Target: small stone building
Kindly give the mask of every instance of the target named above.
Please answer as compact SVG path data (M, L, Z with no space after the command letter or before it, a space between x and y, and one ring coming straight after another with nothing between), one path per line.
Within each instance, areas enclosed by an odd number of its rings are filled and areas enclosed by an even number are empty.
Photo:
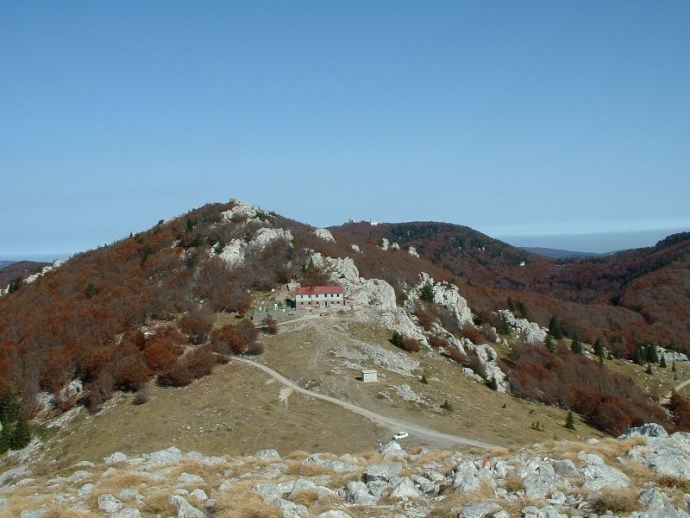
M372 369L363 369L362 372L362 381L365 382L377 382L377 371Z

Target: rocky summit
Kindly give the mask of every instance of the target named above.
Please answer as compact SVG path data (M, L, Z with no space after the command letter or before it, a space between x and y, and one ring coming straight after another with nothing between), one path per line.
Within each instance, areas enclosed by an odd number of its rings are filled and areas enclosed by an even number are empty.
M190 518L221 517L347 518L383 516L415 518L449 516L464 518L495 517L555 518L572 516L687 517L690 503L690 433L668 434L657 424L626 430L618 439L592 440L582 443L563 441L537 444L525 449L467 453L421 449L407 452L399 442L380 443L378 450L359 455L295 452L282 458L276 450L263 450L246 457L206 456L174 447L134 457L115 452L98 463L84 462L34 471L23 463L0 474L0 515L33 518L60 516L100 516L123 518L146 516Z

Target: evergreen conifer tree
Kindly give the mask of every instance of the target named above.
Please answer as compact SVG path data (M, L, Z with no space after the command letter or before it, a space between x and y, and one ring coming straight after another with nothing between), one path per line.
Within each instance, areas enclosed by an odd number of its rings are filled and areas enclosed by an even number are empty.
M573 337L571 345L571 351L576 354L582 354L583 352L583 348L581 343L576 333Z
M554 314L550 320L549 327L549 332L554 338L558 340L562 339L564 335L559 322L557 318Z
M595 341L594 347L594 351L597 356L600 360L601 362L604 358L605 353L603 344L601 339L599 338Z
M10 438L9 445L11 450L19 450L24 448L31 442L31 432L28 421L23 412L20 412L16 425Z
M10 391L6 392L0 400L0 422L3 426L3 428L10 424L15 422L18 418L20 413L20 408L16 393L11 389Z
M571 430L575 430L575 422L574 415L572 411L569 411L567 415L565 427Z
M555 354L556 352L556 347L553 338L550 334L547 334L545 342L545 346L550 353Z
M652 344L651 344L647 346L646 351L646 360L648 363L652 363L657 364L659 361L657 349L656 345Z
M433 288L430 283L426 283L422 288L420 292L420 299L427 302L433 303L435 298L434 292Z
M10 447L10 441L11 437L9 432L9 428L7 426L3 426L3 428L0 432L0 455L8 451Z

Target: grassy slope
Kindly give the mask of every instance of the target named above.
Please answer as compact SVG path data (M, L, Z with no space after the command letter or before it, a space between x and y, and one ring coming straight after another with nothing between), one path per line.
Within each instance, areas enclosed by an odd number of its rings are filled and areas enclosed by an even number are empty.
M132 396L123 396L93 417L83 412L63 430L54 435L45 447L45 459L62 461L97 460L116 451L132 454L152 451L174 445L185 451L196 450L206 454L247 455L264 448L276 448L282 455L298 450L336 453L361 452L374 449L379 441L388 440L393 431L327 403L294 393L281 400L281 386L262 372L249 366L232 362L217 368L212 375L181 389L151 387L151 401L141 406L132 405ZM303 386L355 403L382 414L410 421L438 430L505 446L513 446L564 438L576 440L602 435L580 422L576 432L565 430L565 411L501 395L463 376L458 366L434 353L421 352L414 355L428 376L429 385L421 384L417 375L410 377L384 370L368 360L350 361L335 354L336 350L354 350L353 341L359 340L398 352L388 343L389 331L379 326L336 317L282 326L279 335L265 337L266 350L262 361ZM356 379L360 372L352 364L378 368L379 383L364 384ZM396 394L395 387L405 383L424 399L426 404L405 401ZM447 447L451 445L429 443L413 436L405 441L408 446ZM451 412L441 411L438 406L447 399L455 409ZM545 431L533 430L531 424L538 421Z

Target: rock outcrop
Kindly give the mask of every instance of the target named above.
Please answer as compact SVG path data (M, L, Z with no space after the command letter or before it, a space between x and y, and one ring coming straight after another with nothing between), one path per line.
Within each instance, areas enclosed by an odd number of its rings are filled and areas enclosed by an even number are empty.
M379 455L294 454L284 458L275 450L263 450L250 457L234 458L205 456L197 452L184 453L175 447L133 457L117 452L104 459L102 463L80 462L69 468L54 467L55 473L25 465L0 472L0 507L6 516L37 517L59 515L125 517L154 516L174 516L186 518L209 518L216 515L242 516L251 513L258 516L341 518L367 516L423 517L436 516L509 518L514 515L527 518L552 517L688 517L690 474L690 434L678 433L669 436L653 426L630 431L618 439L594 440L583 443L536 444L509 454L504 451L480 453L420 450L410 455L396 441L379 445Z
M499 310L498 313L499 317L505 321L512 331L515 334L522 337L525 341L527 343L534 345L544 344L548 331L547 329L541 327L536 323L528 321L527 319L517 318L508 310Z

